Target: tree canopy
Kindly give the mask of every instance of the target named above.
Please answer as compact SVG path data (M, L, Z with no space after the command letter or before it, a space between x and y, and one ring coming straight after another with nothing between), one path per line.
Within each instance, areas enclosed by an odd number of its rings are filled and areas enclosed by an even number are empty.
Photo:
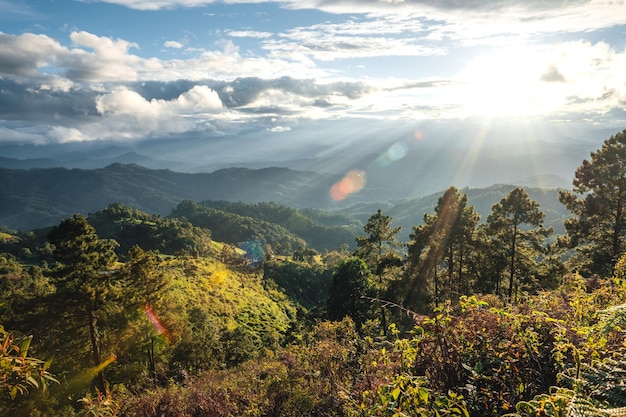
M605 275L610 273L617 260L623 251L626 235L625 211L626 207L626 129L608 138L598 150L591 153L591 158L582 162L575 172L572 191L562 191L558 194L560 200L574 216L565 222L570 248L576 248L580 255L577 259L577 267L582 268L584 272L597 273Z

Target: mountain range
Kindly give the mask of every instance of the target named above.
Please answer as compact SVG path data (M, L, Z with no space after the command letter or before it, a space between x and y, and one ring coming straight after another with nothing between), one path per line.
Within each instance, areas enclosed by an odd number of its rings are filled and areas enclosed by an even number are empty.
M413 226L421 223L424 213L432 211L444 189L424 196L412 198L394 198L393 190L385 193L381 185L367 183L361 191L351 194L341 201L333 200L329 191L342 177L338 175L293 170L286 168L227 168L208 173L182 173L169 170L154 170L134 164L115 163L103 168L93 169L42 168L24 169L0 169L0 225L11 229L24 231L53 225L75 213L89 214L102 209L113 203L120 203L145 212L167 216L182 200L203 201L240 201L246 203L271 201L295 208L315 208L329 210L348 215L364 223L379 208L394 218L394 223L403 227L402 238L407 240ZM556 188L526 187L531 197L539 202L546 215L546 225L561 231L562 221L569 215L558 201ZM492 206L515 186L501 184L487 187L461 189L484 221Z

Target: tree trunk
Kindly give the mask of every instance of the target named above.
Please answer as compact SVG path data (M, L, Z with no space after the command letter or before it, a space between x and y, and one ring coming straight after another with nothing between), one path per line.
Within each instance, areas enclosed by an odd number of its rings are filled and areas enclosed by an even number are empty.
M437 267L435 264L434 270L434 274L435 294L435 306L438 307L439 305L439 293L438 282Z
M150 346L148 347L149 367L149 372L152 379L155 384L156 384L157 380L156 367L155 352L154 345L154 337L152 337Z
M616 210L615 222L613 234L612 251L612 261L614 266L621 253L620 242L620 236L622 232L621 228L622 228L621 222L622 212L622 193L621 188L618 191L618 198Z
M450 294L449 297L452 301L453 295L458 288L455 288L454 271L453 247L450 241L448 248L448 285Z
M461 241L459 249L458 273L458 278L460 293L465 296L469 292L465 281L464 280L463 268L464 256L464 243L462 239Z
M514 227L512 239L511 250L510 269L509 286L508 297L510 303L512 300L514 282L515 260L516 247L517 229L517 224L515 224Z
M88 314L89 318L89 329L92 348L92 358L94 363L94 367L98 368L102 363L100 355L97 319L93 310L90 306L89 308ZM95 383L100 392L104 393L106 389L104 375L104 370L100 370L95 377Z

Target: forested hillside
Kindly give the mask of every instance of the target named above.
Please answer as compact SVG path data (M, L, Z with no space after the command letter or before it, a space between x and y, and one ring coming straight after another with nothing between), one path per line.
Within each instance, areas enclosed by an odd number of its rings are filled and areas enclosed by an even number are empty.
M182 202L188 200L248 218L258 216L255 204L271 202L299 209L309 217L314 217L320 224L328 226L362 226L370 213L381 207L396 219L397 224L403 227L403 238L407 239L411 226L420 223L424 214L436 205L439 193L421 198L383 201L384 193L354 194L340 202L334 201L328 192L337 178L327 175L276 168L256 170L242 169L228 169L206 174L188 174L162 170L152 170L134 165L115 164L102 169L90 170L56 168L23 170L0 169L0 199L5 203L0 206L0 225L11 229L24 231L53 225L77 212L86 215L102 209L113 203L120 203L141 211L166 216ZM569 216L563 205L558 201L556 189L526 188L531 197L540 203L546 214L546 224L562 232L563 220ZM486 188L463 190L484 220L494 204L515 187L511 185L496 185ZM309 245L318 248L337 245L320 231L316 241L308 241ZM272 218L257 218L262 221L281 224ZM252 205L243 211L238 202Z
M295 171L281 168L269 168L256 170L232 168L204 174L187 174L164 170L152 170L135 165L114 164L105 168L90 170L57 168L20 170L0 169L0 199L3 203L0 207L0 225L24 231L36 228L50 226L75 213L88 214L106 207L111 203L118 202L146 212L167 215L182 200L225 200L250 202L275 201L295 207L326 207L331 201L328 191L336 179L322 174Z
M1 231L0 240L0 415L23 416L305 416L620 416L626 409L626 389L623 384L626 314L626 238L623 232L626 179L626 131L611 137L575 171L572 191L560 190L558 200L569 212L559 237L546 222L547 212L530 189L508 188L488 210L473 205L469 194L452 186L443 191L406 234L384 206L372 210L360 224L341 213L296 209L276 203L181 202L168 217L113 203L85 217L77 213L48 228L25 232Z

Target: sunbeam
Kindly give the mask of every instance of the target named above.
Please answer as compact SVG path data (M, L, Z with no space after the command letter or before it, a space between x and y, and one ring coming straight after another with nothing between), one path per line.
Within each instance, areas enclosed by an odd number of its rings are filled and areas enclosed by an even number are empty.
M104 361L98 365L88 369L84 372L75 378L70 384L70 392L77 392L81 390L89 384L90 384L93 379L106 368L118 359L116 355L112 355Z

